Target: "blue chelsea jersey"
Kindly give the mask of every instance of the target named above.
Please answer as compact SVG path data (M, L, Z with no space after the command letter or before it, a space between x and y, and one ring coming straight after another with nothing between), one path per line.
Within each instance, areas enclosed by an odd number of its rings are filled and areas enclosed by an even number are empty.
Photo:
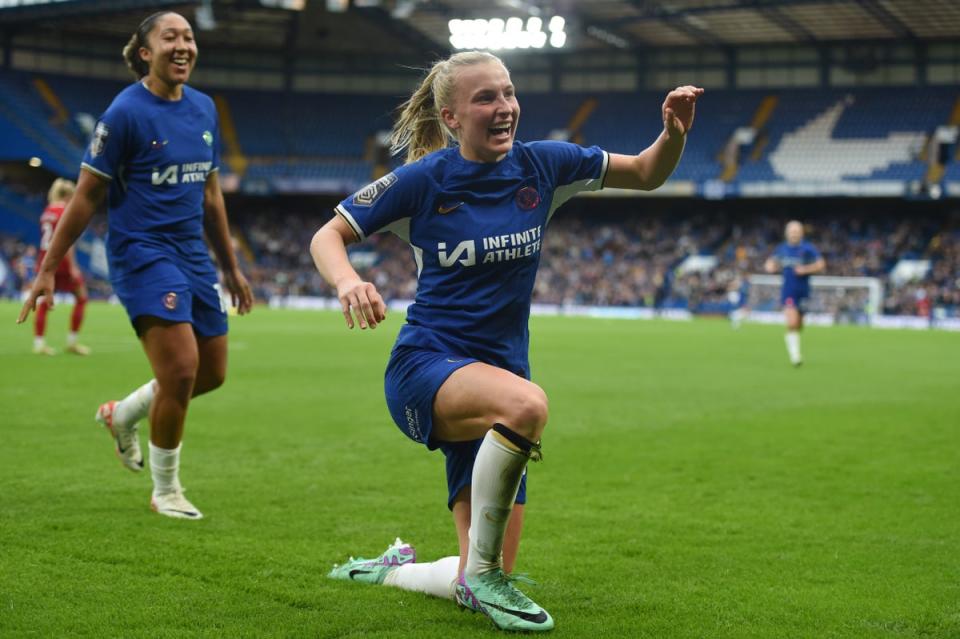
M781 266L783 274L783 291L791 296L806 297L809 293L809 275L797 275L795 271L796 266L812 264L822 256L813 245L806 241L802 241L795 245L785 242L781 243L774 251L774 256Z
M337 209L361 240L378 230L390 230L412 245L418 270L418 288L414 303L408 310L406 324L401 330L396 344L468 356L528 377L528 322L531 300L546 226L555 210L577 192L601 189L609 158L599 147L585 148L565 142L544 141L525 144L518 141L504 159L495 163L478 163L464 159L456 147L444 149L392 172L341 202Z
M203 235L203 198L207 177L219 167L219 135L217 114L213 101L206 95L185 85L181 100L169 101L154 95L138 81L120 92L97 123L92 140L84 156L82 168L110 181L108 205L108 250L111 278L120 278L160 259L168 258L197 272L213 271Z

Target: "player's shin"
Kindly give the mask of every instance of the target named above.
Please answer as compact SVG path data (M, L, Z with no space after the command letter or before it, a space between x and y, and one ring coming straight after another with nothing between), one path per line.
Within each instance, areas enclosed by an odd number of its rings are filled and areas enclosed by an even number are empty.
M70 334L74 336L74 342L77 334L81 328L85 312L85 307L87 303L87 298L83 297L77 297L71 316L70 327Z
M152 402L156 392L157 381L152 379L131 393L126 397L118 402L114 410L114 418L117 423L127 426L135 423L147 416Z
M497 423L485 436L475 460L471 484L471 523L469 535L469 546L465 571L466 575L477 575L487 573L499 568L504 535L523 472L529 459L539 459L540 453L539 446Z
M786 346L791 363L795 365L799 364L802 360L800 345L800 332L793 330L786 332L785 339Z

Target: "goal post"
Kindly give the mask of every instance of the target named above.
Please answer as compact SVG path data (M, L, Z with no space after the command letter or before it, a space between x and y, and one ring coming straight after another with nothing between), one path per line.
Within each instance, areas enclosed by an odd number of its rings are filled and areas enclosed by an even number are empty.
M873 323L874 318L882 312L884 289L882 281L876 277L811 276L810 281L810 295L806 310L812 316L820 316L827 323ZM750 288L748 303L752 315L757 315L758 320L762 314L779 311L782 275L754 274L749 276Z

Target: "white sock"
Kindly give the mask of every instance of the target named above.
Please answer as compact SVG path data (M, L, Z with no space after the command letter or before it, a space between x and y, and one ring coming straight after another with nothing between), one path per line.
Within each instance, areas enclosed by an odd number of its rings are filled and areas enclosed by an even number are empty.
M171 450L160 448L149 442L149 449L150 467L154 485L153 495L172 493L181 490L178 475L180 453L182 444Z
M484 438L475 460L471 484L471 525L469 533L469 547L465 573L469 575L483 574L500 567L503 538L524 469L528 460L528 455L505 443L501 436L490 430Z
M118 402L114 409L114 419L120 424L124 426L128 426L137 422L147 416L156 391L156 381L152 379L131 393L126 397Z
M45 341L45 337L41 336L35 336L34 341L34 348L38 349L43 347L46 343Z
M785 340L788 353L791 363L796 364L801 361L800 340L800 335L798 331L788 331L785 336Z
M77 332L70 331L67 335L66 342L67 346L74 346L77 342L78 336Z
M739 309L735 309L729 314L729 318L731 322L733 328L739 328L742 320L742 313Z
M410 563L399 566L389 571L384 579L383 584L411 591L420 592L433 596L446 599L453 599L457 578L460 558L456 556L450 556L428 563Z

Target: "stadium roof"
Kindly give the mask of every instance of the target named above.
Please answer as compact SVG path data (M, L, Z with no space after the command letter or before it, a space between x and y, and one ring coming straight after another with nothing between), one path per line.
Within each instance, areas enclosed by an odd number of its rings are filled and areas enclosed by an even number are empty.
M636 50L670 47L723 47L794 44L823 45L838 42L912 42L960 39L960 3L955 0L439 0L306 0L302 10L278 9L276 5L299 3L279 0L227 0L208 2L142 1L62 1L45 4L33 2L19 8L0 8L0 29L14 36L26 33L124 40L147 12L163 7L181 11L203 30L203 18L212 18L217 27L203 32L201 43L221 48L282 51L388 55L442 55L450 50L447 22L455 18L499 18L562 15L567 19L567 50ZM203 17L204 6L213 9ZM344 10L330 10L339 4Z

